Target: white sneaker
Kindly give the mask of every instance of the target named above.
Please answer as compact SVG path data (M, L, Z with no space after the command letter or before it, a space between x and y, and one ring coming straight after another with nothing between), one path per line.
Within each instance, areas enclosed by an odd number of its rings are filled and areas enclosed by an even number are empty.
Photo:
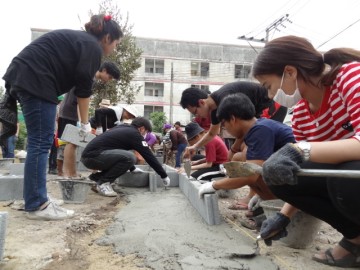
M98 193L104 196L111 197L116 197L117 195L117 194L113 189L110 183L111 182L107 182L100 185L96 185L96 189Z
M48 200L55 203L56 205L61 206L64 204L64 200L60 199L53 198L52 196L48 195Z
M29 212L27 214L28 219L39 220L61 220L73 217L75 213L73 210L69 210L61 207L52 201L50 201L48 205L45 209Z

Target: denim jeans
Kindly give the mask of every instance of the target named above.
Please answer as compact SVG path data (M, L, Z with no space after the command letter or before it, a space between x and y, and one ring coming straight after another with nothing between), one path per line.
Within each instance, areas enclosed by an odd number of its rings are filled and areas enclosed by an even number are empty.
M48 201L46 183L46 170L49 152L53 141L54 130L55 126L56 104L48 102L32 95L25 91L18 89L11 89L11 95L16 96L21 106L27 130L27 155L25 163L24 178L24 189L25 211L36 211L44 203Z
M6 145L2 147L2 150L3 158L14 158L14 154L17 138L14 134L13 136L8 137L6 141Z
M127 170L134 168L136 162L136 158L133 152L125 150L120 149L104 150L100 155L93 157L82 158L81 161L87 168L95 170L99 170L102 172L92 174L89 179L96 181L100 185L107 182L113 183L118 177L126 173Z
M176 158L175 166L176 168L180 168L181 166L181 160L182 154L187 146L187 144L178 144L176 156L175 160Z

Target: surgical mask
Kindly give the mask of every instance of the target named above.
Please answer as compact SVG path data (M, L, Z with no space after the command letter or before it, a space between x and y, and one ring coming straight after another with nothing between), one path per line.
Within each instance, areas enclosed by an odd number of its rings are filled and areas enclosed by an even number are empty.
M296 89L293 95L288 95L282 90L282 86L284 77L284 72L282 78L281 82L280 87L277 92L273 99L273 100L282 105L286 107L290 108L297 104L302 98L299 91L297 81L296 79Z

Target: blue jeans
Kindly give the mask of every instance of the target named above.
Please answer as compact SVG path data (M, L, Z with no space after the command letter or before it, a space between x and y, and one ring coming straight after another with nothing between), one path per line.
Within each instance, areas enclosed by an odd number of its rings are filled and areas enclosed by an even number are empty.
M3 158L13 158L15 157L14 154L17 138L14 134L13 136L8 137L6 141L6 145L2 147Z
M176 168L180 168L181 166L181 160L182 154L187 146L187 144L178 144L176 156L176 162L175 166Z
M28 92L17 89L12 89L11 94L16 96L21 106L27 130L27 155L25 163L24 178L24 189L25 211L37 211L41 205L48 201L46 183L46 170L49 152L52 145L55 125L56 108L56 104L47 102L28 93Z

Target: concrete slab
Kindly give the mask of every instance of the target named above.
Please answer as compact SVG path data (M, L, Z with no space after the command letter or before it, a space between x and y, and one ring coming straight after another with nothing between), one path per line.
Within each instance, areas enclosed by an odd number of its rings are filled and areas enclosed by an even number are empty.
M201 183L197 181L190 181L185 174L179 174L179 186L183 193L187 197L191 204L197 211L201 217L205 220L207 224L212 225L216 225L222 223L222 218L220 214L218 203L218 198L216 193L210 194L205 194L203 198L200 198L198 194L199 188L201 185Z
M95 134L87 133L84 137L80 136L80 128L70 124L67 124L65 128L61 137L61 140L63 140L71 143L84 148L87 144L89 142L97 136L93 135Z
M9 175L3 175L5 176L0 176L0 201L15 200L22 200L23 198L23 183L24 181L23 176Z
M24 171L25 163L12 163L14 164L10 164L9 170L9 174L12 175L22 175L22 176L24 175Z

